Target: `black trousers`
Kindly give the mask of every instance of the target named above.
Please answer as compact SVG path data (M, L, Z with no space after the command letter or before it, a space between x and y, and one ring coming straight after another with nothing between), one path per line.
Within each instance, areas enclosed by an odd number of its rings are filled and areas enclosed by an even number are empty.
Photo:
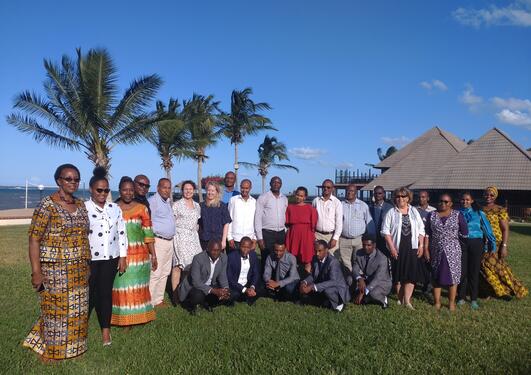
M230 291L231 301L236 302L245 302L249 304L250 305L254 304L258 298L262 295L263 295L263 291L259 288L255 288L256 293L256 297L248 297L244 292L243 294L240 290L231 288Z
M331 292L333 293L327 293L326 289L321 292L317 292L313 291L308 294L301 295L301 302L304 304L311 305L319 307L331 309L335 306L342 304L336 291Z
M99 322L100 328L110 328L110 324L112 312L112 288L117 269L119 257L114 259L106 260L92 261L90 265L89 290L89 315L94 307L95 308Z
M221 304L229 304L230 301L222 301L215 295L211 293L206 295L200 290L196 288L192 288L189 293L187 297L183 303L183 307L188 308L195 308L199 305L206 307L213 307L217 306Z
M293 301L297 300L299 295L298 290L299 281L295 281L284 286L284 287L273 290L269 289L265 289L266 296L274 299L274 300L283 302L286 301Z
M471 300L477 300L478 296L480 269L484 246L484 242L482 238L468 238L463 241L461 246L462 248L462 255L461 259L462 267L461 281L458 288L458 299L465 299L468 290L469 288Z
M285 244L285 237L286 233L285 230L279 231L275 231L263 229L262 232L265 248L261 252L261 270L263 274L267 257L273 252L275 243L280 243Z

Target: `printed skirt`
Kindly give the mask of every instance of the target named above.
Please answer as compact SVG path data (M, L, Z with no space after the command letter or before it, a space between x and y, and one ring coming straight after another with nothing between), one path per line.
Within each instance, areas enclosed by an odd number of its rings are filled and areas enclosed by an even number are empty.
M528 295L528 290L521 281L516 278L506 261L502 259L499 259L497 253L489 252L484 254L481 263L481 273L483 277L496 297L502 297L514 295L519 299L523 298Z

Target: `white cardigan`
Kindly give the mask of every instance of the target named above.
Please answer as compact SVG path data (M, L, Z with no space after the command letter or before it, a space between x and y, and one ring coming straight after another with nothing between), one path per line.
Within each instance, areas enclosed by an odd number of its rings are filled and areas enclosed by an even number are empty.
M391 208L385 215L380 232L382 236L391 235L394 244L398 252L398 250L401 237L402 217L402 213L395 205L392 210ZM419 235L425 236L424 223L417 209L408 204L408 213L411 224L411 232L412 249L418 249Z

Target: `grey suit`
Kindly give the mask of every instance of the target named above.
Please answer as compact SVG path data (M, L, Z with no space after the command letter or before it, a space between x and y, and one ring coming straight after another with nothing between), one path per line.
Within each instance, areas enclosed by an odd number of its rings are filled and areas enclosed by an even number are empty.
M221 253L215 266L210 285L206 284L210 276L211 270L211 261L208 252L204 251L194 256L191 266L191 270L189 274L181 283L179 287L179 298L182 303L184 301L192 289L199 290L204 296L208 295L211 288L229 288L229 285L227 277L227 256L223 253Z
M389 260L380 250L376 249L370 254L368 261L367 260L366 252L362 249L357 251L355 258L353 260L353 278L356 280L362 277L365 279L369 297L378 302L383 304L387 296L391 292L392 286L392 282L389 267Z
M303 281L315 288L315 293L319 294L322 296L312 299L319 304L327 304L325 300L329 301L330 307L335 308L342 304L346 304L350 299L350 294L344 278L341 266L338 260L330 254L321 263L316 256L313 257L312 262L312 269L310 275Z

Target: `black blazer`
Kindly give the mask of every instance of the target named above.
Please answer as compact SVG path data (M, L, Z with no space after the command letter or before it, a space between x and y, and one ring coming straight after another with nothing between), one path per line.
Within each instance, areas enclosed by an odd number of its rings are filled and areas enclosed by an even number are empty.
M249 254L250 268L247 277L247 283L244 285L239 284L238 281L240 275L241 267L241 256L239 250L229 252L228 258L227 273L227 277L229 284L229 288L240 291L245 287L250 287L252 284L256 289L258 285L260 273L260 269L259 264L256 253L252 250Z

